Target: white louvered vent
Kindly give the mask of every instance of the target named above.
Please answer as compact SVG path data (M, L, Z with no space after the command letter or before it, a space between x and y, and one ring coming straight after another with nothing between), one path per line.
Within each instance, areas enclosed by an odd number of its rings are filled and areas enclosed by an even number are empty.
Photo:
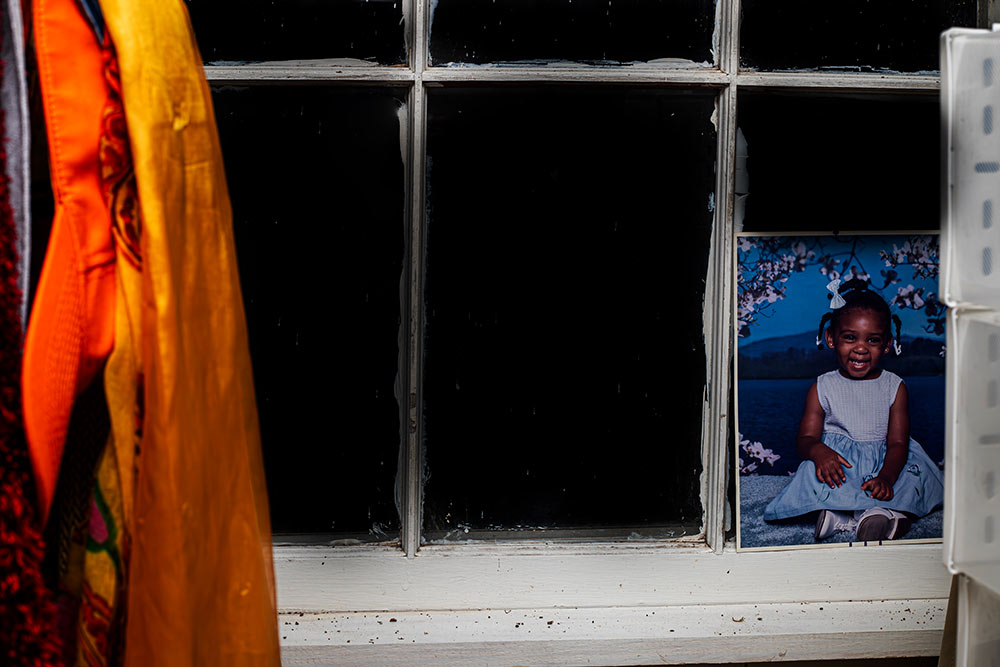
M953 29L944 33L941 38L943 183L942 248L942 292L949 307L948 354L948 413L946 424L945 560L950 570L968 575L981 584L1000 594L1000 223L1000 126L1000 44L1000 33L983 30Z

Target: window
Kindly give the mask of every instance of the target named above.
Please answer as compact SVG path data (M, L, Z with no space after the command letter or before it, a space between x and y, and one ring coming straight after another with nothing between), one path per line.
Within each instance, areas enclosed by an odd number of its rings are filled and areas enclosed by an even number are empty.
M423 431L429 476L424 487L424 535L426 539L473 530L532 528L526 534L549 534L554 529L619 528L633 535L698 533L701 509L698 494L700 419L705 358L700 320L711 230L714 169L713 94L588 86L574 89L509 87L502 90L440 89L428 95L423 378ZM676 152L687 156L685 162L663 158Z
M400 156L398 113L405 103L406 90L315 86L256 86L215 87L214 102L232 195L236 241L250 338L274 532L281 533L336 533L343 538L359 534L382 538L400 529L394 501L400 417L394 392L400 316L400 277L404 260L404 167Z
M824 628L866 633L896 607L864 608L856 600L895 599L931 620L920 626L893 619L910 655L933 654L947 585L936 544L868 551L734 554L731 542L730 360L732 351L732 243L738 230L935 229L938 224L937 34L948 26L985 24L989 9L974 2L840 3L835 8L750 0L567 0L563 2L368 0L227 3L187 0L213 91L233 205L275 531L283 641L293 659L364 636L379 647L401 640L385 617L368 638L369 615L392 609L414 660L463 663L441 646L513 645L551 635L585 642L565 663L601 656L610 664L679 647L670 637L698 638L691 659L725 661L733 647L753 647L770 660L758 637L795 637L812 647L800 656L878 656L875 639L838 647L822 629L804 633L780 623L754 635L768 612L784 618L794 603ZM445 610L425 631L409 634L428 610ZM529 610L548 610L535 635L527 636ZM655 611L678 620L669 627L644 620Z
M716 205L718 89L670 83L669 71L713 69L714 6L702 1L526 8L516 3L440 4L427 19L440 28L434 40L416 29L413 38L431 46L427 62L401 70L394 45L405 45L406 6L386 2L332 3L321 16L297 3L270 4L242 14L235 32L224 7L195 2L188 5L214 80L214 96L232 196L276 539L400 544L412 556L420 543L493 538L660 539L702 535L702 423L707 355L702 322ZM592 80L576 86L561 74L540 85L533 78L552 57L587 63ZM523 80L505 86L482 62L505 59ZM517 42L528 24L544 15L552 37ZM616 69L645 71L642 86L617 78ZM649 30L653 23L677 26L673 35L659 40ZM341 25L326 41L317 38L317 21ZM434 82L434 73L456 80Z

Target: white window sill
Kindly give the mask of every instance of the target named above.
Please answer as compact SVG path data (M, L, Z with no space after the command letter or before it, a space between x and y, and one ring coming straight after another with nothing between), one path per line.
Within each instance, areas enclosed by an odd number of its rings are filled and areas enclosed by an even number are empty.
M416 558L406 559L397 549L373 547L276 547L275 556L283 663L288 664L596 664L613 665L817 659L934 655L938 653L950 582L939 544L899 544L886 546L741 553L728 548L718 555L697 544L522 544L424 546Z

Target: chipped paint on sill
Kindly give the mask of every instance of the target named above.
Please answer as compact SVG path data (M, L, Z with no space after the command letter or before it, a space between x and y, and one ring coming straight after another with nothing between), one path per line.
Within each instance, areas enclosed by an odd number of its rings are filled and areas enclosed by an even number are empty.
M865 66L850 65L838 66L833 65L808 68L759 69L745 65L741 62L739 68L740 73L749 74L862 74L889 76L922 77L935 77L940 76L940 70L901 71L885 68L876 68Z
M373 610L342 613L307 611L282 612L279 617L283 646L398 646L400 642L438 646L485 642L530 642L535 640L626 641L641 638L658 638L660 642L701 640L714 643L726 635L779 643L772 648L777 658L785 654L788 644L796 639L848 633L871 633L867 640L876 642L879 632L925 632L933 638L942 630L947 607L942 600L867 600L863 601L765 604L658 606L593 608L567 607L541 608L513 608L493 607L465 610Z
M271 61L214 61L206 63L207 66L251 66L265 68L317 68L340 67L379 67L378 63L373 60L366 60L354 58L327 58L325 59L306 59Z
M549 59L530 59L482 63L448 62L433 66L449 68L496 69L524 67L549 68L553 69L586 67L597 69L638 69L642 68L659 69L699 69L714 68L715 64L705 61L699 62L678 58L660 58L648 61L631 61L625 62L609 60L579 60Z
M601 543L610 544L635 543L660 543L665 540L688 544L694 539L700 546L704 541L695 524L675 524L659 526L626 527L558 528L539 526L492 526L485 528L477 528L459 523L455 528L449 530L425 531L425 545L472 544L488 545L492 544L515 543L528 545L547 544Z

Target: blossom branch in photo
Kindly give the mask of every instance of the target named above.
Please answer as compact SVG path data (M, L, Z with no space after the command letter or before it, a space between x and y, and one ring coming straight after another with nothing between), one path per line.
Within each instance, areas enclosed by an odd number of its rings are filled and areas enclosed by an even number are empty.
M791 276L814 267L829 280L839 279L844 283L855 278L869 282L872 289L882 292L897 284L895 295L885 294L887 303L901 309L923 310L927 318L926 332L941 335L944 331L944 306L939 300L937 294L911 284L899 287L901 267L910 267L912 280L935 280L939 270L939 247L936 235L909 236L901 246L894 245L891 251L879 249L879 256L887 267L880 272L881 280L874 280L858 254L867 244L864 236L840 237L739 237L737 244L737 329L739 337L750 337L754 325L762 318L769 317L769 312L786 294L786 284Z
M740 448L749 458L745 461L742 455L739 459L740 475L747 475L755 474L760 465L765 463L773 467L774 463L782 457L775 453L770 449L766 448L759 442L752 442L748 439L744 439L742 434L738 434Z
M922 236L912 236L901 246L894 245L892 251L880 251L880 256L887 268L881 272L884 279L883 289L901 282L898 269L905 266L911 269L911 279L936 280L939 275L939 245L936 237ZM939 299L937 293L927 291L922 287L916 287L911 283L897 288L896 294L889 300L890 305L902 309L924 310L928 322L923 327L925 331L937 335L943 335L945 331L945 306Z
M767 312L778 301L785 298L785 285L792 274L803 272L810 267L817 266L820 273L832 280L840 278L845 282L853 278L870 279L857 253L864 244L860 237L842 238L806 237L792 240L790 246L788 237L741 237L737 242L738 264L738 289L737 300L739 337L748 337L751 333L751 328L758 318L768 316Z

